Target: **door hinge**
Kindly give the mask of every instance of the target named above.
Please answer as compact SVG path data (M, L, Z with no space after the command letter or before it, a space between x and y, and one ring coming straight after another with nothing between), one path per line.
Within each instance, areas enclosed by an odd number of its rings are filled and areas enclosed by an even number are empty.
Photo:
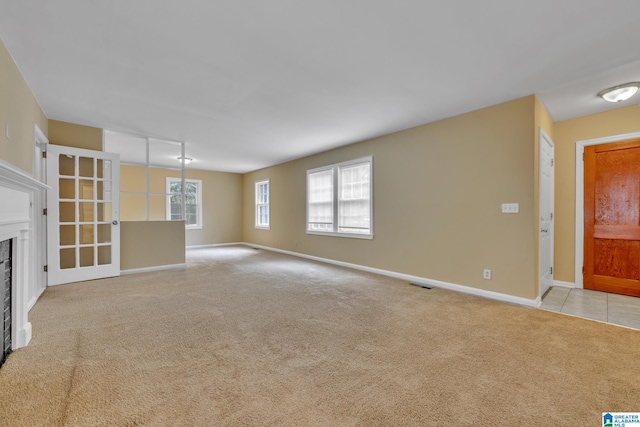
M554 159L551 159L551 165L553 168L554 164Z
M583 265L582 267L582 273L584 276L585 273L585 269Z
M584 162L584 151L582 154L582 159Z
M553 213L550 213L550 219L553 219Z
M42 151L42 158L47 158L47 153L46 151Z
M43 267L44 272L48 272L48 265L44 265L44 269Z
M47 208L45 208L42 210L42 214L46 216L47 214Z
M553 274L553 267L550 267L550 274Z

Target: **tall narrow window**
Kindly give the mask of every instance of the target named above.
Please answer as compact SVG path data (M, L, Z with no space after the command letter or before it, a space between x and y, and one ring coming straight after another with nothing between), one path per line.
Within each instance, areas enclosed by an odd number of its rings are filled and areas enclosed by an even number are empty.
M186 179L184 191L185 197L185 224L186 228L202 228L202 180ZM182 220L182 180L179 178L173 178L169 177L166 179L167 185L166 192L167 192L166 215L166 220Z
M307 232L313 234L332 234L350 237L372 238L372 157L367 157L307 171Z
M270 180L263 180L255 182L255 227L262 229L270 229Z

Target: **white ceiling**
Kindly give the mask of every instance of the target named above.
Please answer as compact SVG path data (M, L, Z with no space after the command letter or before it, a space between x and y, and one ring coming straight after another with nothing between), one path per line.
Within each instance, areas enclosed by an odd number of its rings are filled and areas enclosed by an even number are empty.
M49 118L171 140L186 141L187 156L194 158L193 168L245 172L531 94L537 94L556 121L618 107L595 97L602 88L640 79L640 0L324 0L320 1L288 0L119 0L107 1L65 0L0 0L0 35ZM622 105L638 103L639 95Z

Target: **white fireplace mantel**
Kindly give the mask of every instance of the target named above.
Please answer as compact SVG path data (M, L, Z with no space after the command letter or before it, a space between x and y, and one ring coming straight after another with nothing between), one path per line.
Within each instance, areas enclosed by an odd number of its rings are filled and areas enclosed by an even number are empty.
M35 280L34 245L40 244L39 236L33 236L34 222L34 207L42 192L46 191L49 187L18 168L0 159L0 241L12 239L14 243L13 256L12 311L12 349L16 349L27 345L31 338L31 325L28 320L29 302L29 292L31 281Z

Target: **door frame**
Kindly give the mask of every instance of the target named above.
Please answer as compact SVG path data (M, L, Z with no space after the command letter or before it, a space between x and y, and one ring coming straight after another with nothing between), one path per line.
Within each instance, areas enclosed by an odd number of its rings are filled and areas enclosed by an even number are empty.
M576 152L575 163L576 167L575 190L575 198L576 202L575 209L575 288L584 288L582 271L584 259L584 161L583 163L584 149L587 146L614 143L630 139L635 139L640 138L640 131L629 133L578 141L576 143Z
M542 170L541 155L542 144L547 143L551 146L553 163L552 164L552 179L550 187L547 191L550 192L552 202L551 209L552 216L550 222L549 238L550 244L551 260L552 268L554 263L554 246L555 242L554 227L555 217L554 219L555 205L554 199L555 197L555 142L546 134L542 128L539 128L538 145L538 181L539 185L538 192L538 229L537 233L538 247L538 282L540 299L544 295L543 290L541 266L542 262L542 247L540 244L540 231L541 227L539 218L541 217L542 205L540 201L543 192L543 188L541 184L541 174ZM552 275L552 281L551 286L553 286L553 272Z
M28 309L30 310L47 287L47 274L44 267L47 263L47 217L43 215L43 211L46 207L46 190L40 189L34 196L32 212L34 232L33 233L34 244L32 248L33 264L33 275L34 279L33 284L32 294L28 304ZM37 124L34 124L34 152L33 177L42 184L46 184L46 160L43 155L49 143L48 137L44 134Z

